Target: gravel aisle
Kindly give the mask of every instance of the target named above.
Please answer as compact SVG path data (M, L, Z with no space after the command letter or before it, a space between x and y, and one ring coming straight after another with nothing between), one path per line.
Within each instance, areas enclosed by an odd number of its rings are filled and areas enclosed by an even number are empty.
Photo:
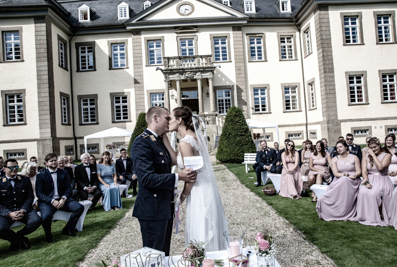
M238 178L222 165L214 165L218 185L229 225L229 229L242 229L246 231L245 244L252 244L255 236L258 231L266 230L273 234L278 248L277 260L283 267L294 266L335 266L332 262L319 251L318 248L303 238L298 232L294 230L292 225L281 217L264 201L253 193L238 181ZM78 266L91 266L100 259L109 260L119 259L120 256L141 248L142 242L138 220L131 217L132 207L108 235L103 238L96 247L89 252L83 262L79 263ZM182 224L179 235L172 234L171 253L174 255L181 254L184 248L184 228ZM181 181L178 186L182 187L183 183Z

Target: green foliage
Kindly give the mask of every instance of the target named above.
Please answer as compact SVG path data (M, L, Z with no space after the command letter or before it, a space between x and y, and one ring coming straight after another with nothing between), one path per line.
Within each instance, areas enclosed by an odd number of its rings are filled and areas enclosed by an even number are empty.
M130 152L131 146L136 137L142 133L147 127L147 123L145 118L146 114L147 113L143 112L139 114L134 130L131 136L127 152L131 157Z
M224 163L240 163L244 161L244 153L256 153L255 145L251 136L249 128L247 124L241 108L231 107L227 113L224 126L220 138L218 150L216 156L217 160Z

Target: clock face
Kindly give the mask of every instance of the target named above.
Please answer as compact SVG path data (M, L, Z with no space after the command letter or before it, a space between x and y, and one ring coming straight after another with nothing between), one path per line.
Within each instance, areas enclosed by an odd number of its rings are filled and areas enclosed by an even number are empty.
M186 4L181 4L178 9L179 9L179 12L183 15L190 15L188 14L192 13L193 9L192 5L188 4L184 3Z

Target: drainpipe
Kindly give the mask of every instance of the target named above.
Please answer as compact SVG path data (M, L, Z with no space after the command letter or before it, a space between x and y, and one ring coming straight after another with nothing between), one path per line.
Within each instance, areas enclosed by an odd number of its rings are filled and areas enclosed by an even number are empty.
M300 49L301 63L301 67L303 84L302 89L303 87L304 104L305 116L305 127L306 139L309 139L308 130L308 122L307 105L306 86L305 80L304 69L303 58L304 60L302 48L303 47L301 39L301 28L297 25L295 17L293 21L299 32L299 39Z
M73 84L72 65L72 52L71 47L72 49L71 42L72 40L75 35L75 33L74 31L72 35L69 39L69 63L70 67L69 68L70 75L70 79L71 99L71 111L72 123L72 127L74 143L75 159L77 159L77 139L75 131L74 104Z

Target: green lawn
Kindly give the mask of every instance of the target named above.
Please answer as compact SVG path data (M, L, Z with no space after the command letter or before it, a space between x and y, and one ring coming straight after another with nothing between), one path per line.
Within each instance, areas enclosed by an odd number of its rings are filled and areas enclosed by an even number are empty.
M310 198L303 198L299 200L294 200L278 196L265 196L261 190L261 187L254 187L256 176L252 169L249 173L245 173L245 165L241 164L225 164L226 167L236 175L245 186L262 198L278 212L278 214L288 220L295 228L303 233L307 239L319 248L321 252L333 259L335 263L339 266L397 266L397 231L392 227L381 227L365 226L355 222L349 222L337 221L327 222L319 219L315 207L316 203L312 203ZM251 180L247 177L255 177Z
M97 244L125 214L134 203L135 197L131 198L122 198L123 205L123 209L116 211L111 211L105 212L100 204L97 205L95 211L88 212L84 222L84 228L82 232L77 232L77 237L70 237L61 234L62 230L66 223L65 221L57 221L52 224L52 230L54 243L49 244L45 240L44 230L41 225L34 233L28 235L32 248L26 251L9 252L9 242L0 239L0 266L27 266L31 267L36 266L46 266L50 267L61 266L76 266L77 262L82 261L90 249L94 248ZM23 226L13 228L13 230L19 229ZM108 261L107 259L101 259Z

